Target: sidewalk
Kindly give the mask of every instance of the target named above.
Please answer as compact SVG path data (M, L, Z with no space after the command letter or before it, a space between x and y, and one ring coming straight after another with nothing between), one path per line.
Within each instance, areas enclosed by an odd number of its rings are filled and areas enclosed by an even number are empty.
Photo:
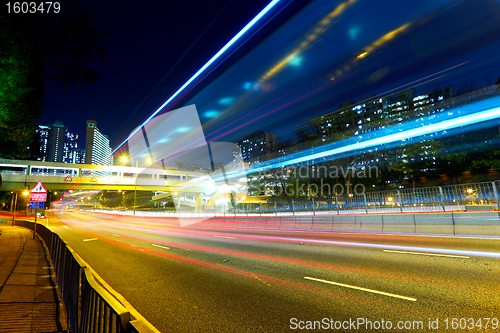
M66 324L64 309L58 299L53 270L49 265L44 247L37 236L34 240L32 232L25 228L0 225L0 332L65 332Z

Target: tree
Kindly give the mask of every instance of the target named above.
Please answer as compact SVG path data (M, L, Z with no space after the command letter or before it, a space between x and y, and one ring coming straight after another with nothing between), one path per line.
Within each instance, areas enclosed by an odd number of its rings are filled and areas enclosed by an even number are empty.
M295 133L298 143L309 143L312 141L316 140L321 137L320 124L317 118L315 119L310 119L300 125L297 129Z
M28 156L27 146L33 141L35 125L33 121L39 117L43 104L41 100L44 92L42 77L43 73L41 64L36 62L40 56L39 51L36 47L36 43L25 28L16 29L14 23L1 18L0 23L0 65L0 157L7 158L23 158Z
M68 2L63 10L57 14L40 13L27 15L11 14L0 17L0 158L24 158L29 157L28 145L33 141L36 127L34 122L41 114L43 106L42 98L45 91L44 80L56 80L67 87L73 84L77 85L93 83L97 80L98 71L86 65L97 56L103 61L104 49L100 44L101 33L91 11L86 11L76 2Z

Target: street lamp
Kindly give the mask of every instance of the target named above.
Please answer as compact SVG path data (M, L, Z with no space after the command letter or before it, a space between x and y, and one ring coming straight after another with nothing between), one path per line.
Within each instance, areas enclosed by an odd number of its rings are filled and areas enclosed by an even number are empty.
M135 217L136 213L136 199L137 187L138 169L138 159L136 159L135 174L134 191L134 195L133 210L133 214Z
M13 194L15 194L15 200L13 195L12 199L13 203L11 204L11 208L13 213L13 217L12 224L13 226L15 223L15 211L17 204L18 195L17 192L14 191Z
M136 206L137 188L138 169L138 159L136 159L135 175L134 190L134 197L133 212L134 217L136 214ZM153 159L150 157L148 157L146 161L148 165L151 165L153 163Z
M24 190L22 194L24 195L22 196L26 196L29 195L30 192L28 190ZM28 210L29 204L27 204L26 213L27 216L28 214Z

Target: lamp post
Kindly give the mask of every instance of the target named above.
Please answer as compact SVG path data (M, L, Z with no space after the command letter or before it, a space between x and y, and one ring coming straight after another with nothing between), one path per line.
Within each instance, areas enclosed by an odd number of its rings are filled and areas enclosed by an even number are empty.
M134 189L134 193L133 212L134 217L136 214L136 206L137 192L137 188L138 168L138 159L136 159L135 168L135 172ZM127 163L129 159L127 156L122 156L120 159L122 163ZM148 158L147 159L147 164L150 165L153 163L153 159L150 157Z
M134 190L134 195L133 210L133 214L135 217L136 213L136 201L137 185L137 181L138 173L137 175L138 167L138 159L136 159L135 175Z
M13 196L13 205L11 205L12 210L13 214L12 225L16 224L15 223L15 212L17 204L18 196L17 192L14 191L13 193L15 194L15 199Z
M133 211L133 215L135 215L136 194L137 180L137 173L138 165L138 161L136 158L136 168L135 173L134 188L135 186L134 193ZM124 156L121 157L120 160L123 164L128 164L127 162L129 161L129 157L124 155Z
M29 195L30 192L28 190L24 190L23 192L23 196L25 196ZM26 210L26 215L28 215L28 209L29 205L28 203Z

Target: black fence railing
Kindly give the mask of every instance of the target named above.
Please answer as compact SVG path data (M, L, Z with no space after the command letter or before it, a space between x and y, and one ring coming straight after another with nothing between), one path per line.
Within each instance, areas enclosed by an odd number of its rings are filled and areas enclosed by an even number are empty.
M71 333L132 333L157 332L146 324L140 319L133 318L129 310L116 299L111 292L103 288L104 283L98 283L89 266L57 235L43 225L37 224L36 231L45 242L50 254L55 270L57 282L62 295L67 314L67 320L68 328ZM27 221L16 221L16 225L25 227L33 230L34 223Z

